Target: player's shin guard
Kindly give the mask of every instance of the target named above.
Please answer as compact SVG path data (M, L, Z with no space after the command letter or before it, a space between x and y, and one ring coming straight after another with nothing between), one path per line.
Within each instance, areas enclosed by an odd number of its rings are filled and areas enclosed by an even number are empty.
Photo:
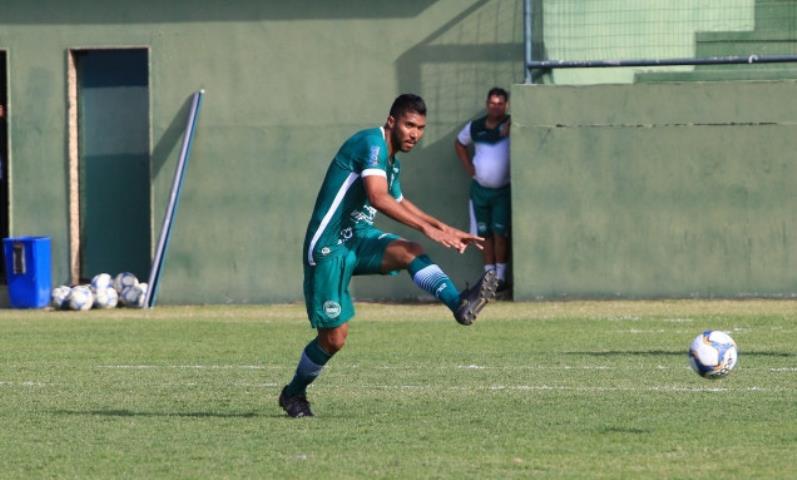
M411 262L408 269L414 283L420 288L433 295L449 307L453 313L458 308L460 301L460 293L452 281L442 270L438 265L434 264L428 256L424 254L417 257Z
M327 352L320 346L317 337L309 342L303 351L296 370L295 376L286 388L286 395L291 396L305 394L307 386L315 380L320 374L323 369L325 364L331 359L332 355Z

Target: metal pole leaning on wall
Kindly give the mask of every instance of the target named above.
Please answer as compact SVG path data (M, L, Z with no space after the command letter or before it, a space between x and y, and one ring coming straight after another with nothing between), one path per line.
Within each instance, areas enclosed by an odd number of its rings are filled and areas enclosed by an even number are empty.
M199 90L193 94L192 104L183 140L182 147L171 190L169 202L164 217L157 248L148 279L149 287L146 294L145 305L151 309L156 303L160 279L163 269L163 264L171 233L182 187L185 173L190 155L198 117L204 94L204 90Z
M532 6L531 4L532 0L524 0L524 33L525 63L527 67L525 70L525 83L529 84L534 83L533 80L531 68L529 66L533 62L532 39Z

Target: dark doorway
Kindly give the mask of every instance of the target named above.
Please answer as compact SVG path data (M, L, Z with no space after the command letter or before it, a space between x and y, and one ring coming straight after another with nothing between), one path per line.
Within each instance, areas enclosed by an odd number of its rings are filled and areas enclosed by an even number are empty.
M149 272L151 248L149 97L149 60L148 49L128 49L78 50L73 51L77 79L80 246L80 277L89 278L98 273L132 272L139 278L146 278Z
M8 170L9 157L8 138L8 85L7 56L5 51L0 50L0 238L4 238L8 237L9 231L9 215ZM5 262L2 248L0 248L0 277L5 283Z

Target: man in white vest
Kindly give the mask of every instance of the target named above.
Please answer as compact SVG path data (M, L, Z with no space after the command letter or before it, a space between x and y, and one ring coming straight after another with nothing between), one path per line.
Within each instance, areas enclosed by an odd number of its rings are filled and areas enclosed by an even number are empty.
M466 171L473 179L470 188L470 202L471 232L485 238L483 253L484 271L495 270L498 280L498 292L507 291L507 266L509 251L509 233L511 214L510 169L510 133L511 117L507 113L509 93L498 86L488 92L486 103L486 115L467 123L459 133L455 142L455 151ZM471 144L473 152L472 157L470 149Z

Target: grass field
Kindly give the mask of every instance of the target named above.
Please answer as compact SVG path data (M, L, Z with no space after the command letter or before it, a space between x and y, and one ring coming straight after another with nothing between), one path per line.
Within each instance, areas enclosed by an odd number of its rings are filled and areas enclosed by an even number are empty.
M0 478L590 478L795 478L797 457L797 301L676 301L668 302L500 303L490 307L473 327L460 327L440 305L358 305L358 317L352 322L349 343L308 392L317 418L287 419L275 403L279 389L291 376L301 350L312 334L300 305L264 307L160 307L152 311L37 312L0 310ZM685 350L693 337L706 328L728 330L740 346L740 364L728 379L712 382L700 378L689 369Z

